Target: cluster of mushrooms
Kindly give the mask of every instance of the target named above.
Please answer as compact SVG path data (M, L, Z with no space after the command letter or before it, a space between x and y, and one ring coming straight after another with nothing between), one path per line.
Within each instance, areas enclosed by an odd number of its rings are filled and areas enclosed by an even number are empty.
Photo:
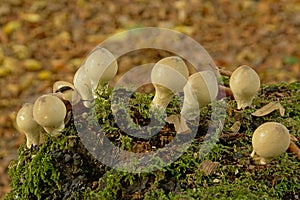
M27 149L40 144L40 133L42 129L49 134L53 136L57 135L64 129L66 120L68 113L68 105L75 105L81 101L86 108L92 108L96 95L96 91L100 91L104 84L113 79L117 73L118 69L118 64L113 54L104 48L98 47L90 53L85 61L75 74L73 80L73 84L63 81L58 81L53 84L53 93L43 95L37 98L34 103L25 103L19 111L16 118L17 125L21 131L25 133L27 142ZM183 60L177 56L173 56L162 59L153 66L151 73L151 78L155 91L155 95L149 109L165 109L170 102L173 96L178 92L183 91L184 95L183 105L181 111L181 116L182 120L190 120L193 112L197 111L202 107L206 106L217 98L219 88L216 77L213 71L203 71L197 72L189 76L188 68ZM289 146L290 142L290 137L287 128L278 123L272 122L268 122L258 127L253 134L252 142L253 148L252 157L258 156L260 160L260 164L265 164L268 160L285 152ZM260 79L256 72L250 67L243 65L235 70L230 77L230 88L237 103L237 109L243 109L252 104L252 100L257 94L260 88Z

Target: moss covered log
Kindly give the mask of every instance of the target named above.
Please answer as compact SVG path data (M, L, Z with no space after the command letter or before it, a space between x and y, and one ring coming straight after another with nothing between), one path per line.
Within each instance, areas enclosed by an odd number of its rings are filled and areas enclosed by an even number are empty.
M147 173L132 174L116 170L104 165L95 159L86 149L82 143L72 119L59 136L53 138L46 134L44 143L31 149L27 149L25 144L20 146L18 153L18 159L11 162L9 172L12 190L4 198L8 200L13 199L264 199L295 199L300 197L300 163L292 153L285 153L263 166L254 164L250 156L252 150L251 143L252 134L257 127L265 122L272 121L281 123L287 127L293 136L300 138L300 82L269 85L263 85L259 95L253 100L253 105L242 111L237 110L236 101L226 97L227 110L225 124L217 143L205 158L199 158L197 155L205 136L211 112L211 105L201 109L199 125L197 134L188 150L177 160L163 169ZM115 123L110 109L111 101L111 92L106 86L97 99L95 112L93 116L101 123L106 136L117 146L128 151L137 152L153 151L157 148L162 148L173 139L176 133L173 124L165 123L164 128L156 135L150 139L141 140L127 135L119 129ZM130 99L130 118L139 125L145 125L149 123L150 117L148 111L153 95L137 93ZM279 102L285 110L285 114L281 116L278 110L262 117L254 117L252 113L270 102ZM175 96L167 109L167 115L180 113L179 105L180 97ZM232 131L232 127L238 120L241 124L236 131ZM299 140L296 145L300 146Z

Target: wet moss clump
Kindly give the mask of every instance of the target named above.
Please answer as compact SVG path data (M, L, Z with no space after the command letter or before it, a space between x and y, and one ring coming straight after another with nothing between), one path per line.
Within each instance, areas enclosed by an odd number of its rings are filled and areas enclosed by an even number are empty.
M73 118L58 137L45 136L45 142L38 147L26 149L25 145L21 145L18 151L18 159L11 162L9 172L11 179L11 190L4 199L166 199L295 199L300 196L300 163L292 153L285 153L263 166L255 165L250 157L252 135L255 129L264 122L273 121L281 123L287 127L293 136L300 138L300 82L289 83L284 83L269 85L263 85L259 94L254 100L252 106L242 111L236 109L236 102L228 97L218 101L200 110L200 121L187 123L190 128L196 128L197 132L190 146L181 157L164 168L149 172L137 173L130 173L116 170L105 165L93 157L82 142L85 135L78 128L86 130L100 140L104 137L108 138L112 144L124 150L137 153L154 152L158 149L166 147L176 136L174 125L164 121L165 115L159 113L153 117L149 111L149 106L154 94L131 93L121 88L118 96L112 97L112 91L106 87L100 92L95 104L95 109L86 115L86 110L81 104L77 109L82 110L82 114L74 121ZM204 142L211 120L212 114L221 102L226 102L226 113L221 112L216 115L225 118L222 131L216 127L213 131L217 133L216 143L205 157L199 157L199 153ZM156 134L149 138L139 138L126 134L126 122L130 121L140 126L145 126L155 119L158 125L163 127ZM285 109L285 113L282 117L278 110L262 117L256 117L252 115L253 112L272 101L279 102ZM173 98L166 111L167 116L179 114L183 96L179 94ZM115 119L111 109L112 103L119 106L119 118ZM232 132L232 127L237 121L241 123L237 130ZM127 107L123 96L131 96ZM101 132L94 126L101 123ZM300 142L295 142L299 147ZM145 133L153 131L149 129Z

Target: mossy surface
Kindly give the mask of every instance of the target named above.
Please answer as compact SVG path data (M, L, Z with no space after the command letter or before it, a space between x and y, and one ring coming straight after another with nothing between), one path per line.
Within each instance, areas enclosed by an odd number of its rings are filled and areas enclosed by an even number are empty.
M300 137L300 82L289 83L283 83L271 85L263 85L259 95L255 98L251 107L241 111L236 110L236 102L229 98L225 98L227 106L224 127L216 144L206 157L200 159L198 155L207 130L213 106L211 105L201 109L199 125L197 134L191 145L185 153L173 163L162 169L151 172L134 174L115 170L100 163L88 152L82 143L72 120L59 137L46 136L44 143L38 147L30 150L25 148L25 145L20 146L18 159L11 162L9 173L12 180L11 184L12 190L6 195L5 199L155 199L295 199L300 196L300 163L292 153L285 153L271 161L265 166L255 165L250 157L251 149L251 138L255 129L264 122L273 121L283 123L293 136ZM165 146L175 137L176 133L173 124L165 123L164 128L157 134L149 139L140 139L129 136L119 128L114 119L110 108L112 99L110 90L106 88L99 93L94 112L89 117L97 120L101 125L106 137L117 146L127 151L136 152L154 151ZM140 125L147 125L150 121L149 107L153 94L146 94L136 93L130 100L129 115L121 114L123 120L131 120ZM279 102L285 109L285 115L281 116L278 110L262 117L256 117L250 114L272 101ZM167 115L180 113L179 105L182 100L182 95L174 98L167 108ZM236 121L240 121L241 125L238 132L232 132L231 127ZM95 120L90 120L94 122L87 125L88 130L97 132L92 128ZM203 167L204 163L214 166L210 171ZM163 121L163 116L157 115L153 120ZM118 105L122 105L121 95L118 99ZM300 142L295 142L299 146Z

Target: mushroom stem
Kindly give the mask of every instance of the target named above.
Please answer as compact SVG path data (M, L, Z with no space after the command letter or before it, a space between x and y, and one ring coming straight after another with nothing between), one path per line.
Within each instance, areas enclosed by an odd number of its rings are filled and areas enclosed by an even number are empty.
M151 103L151 107L159 104L159 106L164 108L167 107L167 106L173 97L174 95L174 93L169 89L159 85L156 85L156 94L153 99ZM158 102L160 103L157 103Z
M85 71L90 81L91 88L95 99L97 89L102 89L103 85L108 82L115 77L116 73L117 75L118 66L117 62L113 54L106 49L101 47L98 47L89 54L84 64Z
M33 104L29 103L25 103L19 111L16 118L16 122L21 131L23 131L26 136L26 144L27 148L31 148L33 146L39 145L40 139L40 132L41 128L37 122L33 120Z
M201 71L203 72L198 72L193 74L189 77L187 82L183 89L184 91L184 99L183 106L181 112L182 116L187 120L193 119L197 116L199 115L199 109L207 105L216 99L218 91L217 79L212 71Z
M74 76L73 80L74 86L76 90L79 94L80 95L84 105L87 108L91 108L93 105L93 103L92 103L94 99L91 86L90 83L90 81L87 76L83 65L77 71Z
M44 129L47 133L51 133L52 136L56 136L60 134L60 131L64 129L65 125L66 124L62 123L58 126L56 127L44 127Z
M167 57L161 60L155 64L151 72L151 80L155 89L155 95L153 100L151 103L151 111L155 106L160 108L165 109L171 100L174 95L174 93L182 91L184 86L186 83L188 76L188 70L186 65L180 57L176 56L170 56L172 57Z

